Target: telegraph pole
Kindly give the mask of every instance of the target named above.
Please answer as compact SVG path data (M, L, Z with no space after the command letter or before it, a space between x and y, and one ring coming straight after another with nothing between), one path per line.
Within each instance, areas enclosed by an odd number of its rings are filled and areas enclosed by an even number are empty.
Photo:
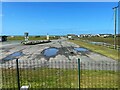
M114 49L117 49L116 40L116 23L117 19L116 21L117 15L117 10L118 6L113 8L114 12Z

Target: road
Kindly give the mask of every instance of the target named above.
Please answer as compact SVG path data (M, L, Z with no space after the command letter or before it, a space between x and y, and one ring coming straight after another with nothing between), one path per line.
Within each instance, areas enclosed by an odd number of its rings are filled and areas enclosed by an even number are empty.
M1 67L6 68L16 68L15 58L19 58L19 67L22 68L30 68L41 67L58 68L77 68L78 64L78 58L80 58L81 69L98 70L118 70L118 63L117 61L102 55L91 51L89 50L85 52L78 52L73 49L76 47L81 47L71 42L69 42L65 39L60 39L58 40L52 40L52 42L43 44L31 45L21 45L21 44L5 46L1 47L0 49L2 53L1 57L0 58ZM48 48L51 48L49 47L53 47L58 49L59 50L55 56L50 57L46 57L43 55L43 51ZM23 55L16 57L10 60L5 60L9 55L14 53L16 52L21 52Z

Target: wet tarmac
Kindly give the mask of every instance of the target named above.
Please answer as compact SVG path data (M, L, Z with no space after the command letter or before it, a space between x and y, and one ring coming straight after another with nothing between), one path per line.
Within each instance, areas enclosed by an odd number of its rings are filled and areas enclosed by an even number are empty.
M0 48L2 52L2 54L0 58L0 62L3 61L7 61L1 64L3 65L0 67L16 68L16 63L14 58L18 57L19 58L20 68L28 68L41 67L58 68L66 68L70 67L73 68L77 68L78 66L77 61L79 57L81 60L82 67L84 67L86 69L95 69L95 65L94 68L93 68L92 64L91 66L85 65L88 61L90 65L92 62L96 62L98 64L103 65L102 68L106 68L105 64L104 66L103 64L105 63L117 63L117 61L102 55L91 51L86 49L86 48L81 47L73 43L69 42L66 40L58 39L60 40L53 40L49 43L33 45L13 45L7 46ZM115 64L115 66L112 66L111 64L111 68L117 67L117 65ZM14 63L15 64L10 64L10 63ZM104 63L102 64L100 64L102 62ZM2 49L3 48L5 49ZM8 64L10 65L7 65Z
M17 58L20 58L18 57L25 55L20 51L16 52L15 52L7 56L2 59L2 63L5 62L10 61L8 60L13 60Z
M73 48L78 52L87 52L88 50L88 49L81 47L76 47L78 48Z
M59 49L58 48L50 47L52 48L48 48L42 51L42 52L44 56L45 57L49 59L49 58L54 57L58 54Z

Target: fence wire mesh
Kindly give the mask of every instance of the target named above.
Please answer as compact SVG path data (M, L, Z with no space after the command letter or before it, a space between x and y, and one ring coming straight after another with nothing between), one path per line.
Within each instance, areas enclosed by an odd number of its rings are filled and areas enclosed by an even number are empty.
M19 72L20 87L25 85L29 86L29 89L45 89L49 88L54 89L58 88L61 89L65 88L74 89L79 89L79 76L78 72L79 72L78 68L79 64L77 58L76 60L66 61L60 60L62 61L40 61L42 60L34 61L30 61L18 60ZM119 87L119 67L118 62L102 62L94 61L90 62L89 61L85 62L80 62L80 88L104 88L109 89L114 88L112 89L117 90ZM16 60L11 60L13 61L9 61L2 64L2 88L7 90L9 89L16 90L18 87L17 75L16 64Z

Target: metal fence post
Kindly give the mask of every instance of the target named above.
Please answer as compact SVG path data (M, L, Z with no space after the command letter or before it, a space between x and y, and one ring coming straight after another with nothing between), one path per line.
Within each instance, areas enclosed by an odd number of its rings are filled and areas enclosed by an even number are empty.
M19 90L20 90L20 83L19 76L19 72L18 61L18 57L16 60L16 69L17 73L16 76L17 74L16 78L17 77L18 89Z
M79 82L78 80L79 86L79 90L80 90L80 59L78 57L78 78Z

